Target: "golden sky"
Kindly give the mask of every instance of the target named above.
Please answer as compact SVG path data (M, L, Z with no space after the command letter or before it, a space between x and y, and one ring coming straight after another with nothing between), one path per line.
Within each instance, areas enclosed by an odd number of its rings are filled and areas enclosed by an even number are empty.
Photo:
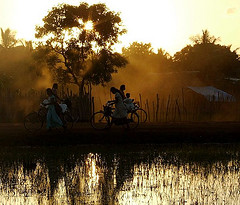
M85 0L88 4L101 3L105 3L109 9L121 13L123 23L128 31L125 35L121 37L122 45L127 46L134 41L149 43L156 49L161 48L172 54L182 49L185 45L190 43L189 37L200 33L204 29L208 29L213 36L222 38L220 44L231 45L233 49L240 47L240 0L149 0L145 1L141 0ZM4 29L9 28L17 32L17 37L29 40L34 40L35 25L40 24L42 19L52 7L60 3L67 3L75 5L79 4L80 0L0 0L0 27Z

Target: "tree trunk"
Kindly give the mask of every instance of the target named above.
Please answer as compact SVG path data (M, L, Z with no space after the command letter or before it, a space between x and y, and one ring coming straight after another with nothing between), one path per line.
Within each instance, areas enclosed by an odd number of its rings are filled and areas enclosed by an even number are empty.
M79 87L79 97L83 97L85 93L84 92L84 86L85 82L84 79L80 82Z

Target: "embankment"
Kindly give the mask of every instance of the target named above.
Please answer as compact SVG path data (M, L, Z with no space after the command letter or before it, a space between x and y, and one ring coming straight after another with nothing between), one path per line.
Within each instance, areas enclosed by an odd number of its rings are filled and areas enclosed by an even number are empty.
M140 126L134 130L126 130L121 127L114 127L108 130L100 131L93 130L88 124L76 124L72 130L62 131L64 130L53 130L49 133L45 128L35 133L30 133L24 129L23 124L6 124L4 123L0 124L0 146L58 146L82 144L153 144L176 143L240 143L240 122L199 122L195 123L191 122L183 122L179 123L173 122L175 123L145 124Z

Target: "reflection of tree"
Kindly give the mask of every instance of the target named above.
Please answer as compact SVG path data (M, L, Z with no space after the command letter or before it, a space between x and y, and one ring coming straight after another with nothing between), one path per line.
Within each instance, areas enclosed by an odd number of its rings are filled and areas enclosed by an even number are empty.
M59 161L55 161L53 164L52 161L46 160L45 163L46 165L49 178L50 192L48 197L51 198L53 196L54 192L56 189L58 185L59 181L59 179L61 179L63 174L60 168L61 168L61 163Z
M48 183L49 179L44 165L40 163L35 163L33 162L25 164L20 161L13 164L5 164L1 163L2 167L1 168L1 174L0 176L1 180L1 184L0 189L1 195L5 195L8 199L4 199L7 204L14 204L14 201L21 201L25 197L32 197L27 200L25 199L25 202L30 201L34 202L35 201L39 201L45 203L47 196L50 191L49 188L50 188ZM26 166L25 168L22 166Z

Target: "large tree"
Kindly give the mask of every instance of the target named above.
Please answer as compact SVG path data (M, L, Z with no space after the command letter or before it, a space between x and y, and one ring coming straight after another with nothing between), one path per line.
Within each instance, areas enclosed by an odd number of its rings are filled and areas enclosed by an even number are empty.
M229 77L240 77L240 63L238 53L237 55L236 50L232 51L230 46L228 46L217 44L218 38L211 36L207 30L204 30L202 34L191 38L193 42L193 45L188 45L174 55L174 60L175 68L181 71L198 71L201 79L207 82L219 81L220 80Z
M95 85L100 84L104 84L112 79L111 73L117 72L118 68L125 66L128 61L118 53L114 52L112 48L118 41L118 37L125 32L119 14L109 10L105 4L95 4L90 6L86 3L82 3L78 6L75 6L64 4L53 7L51 11L43 18L44 25L36 28L36 37L42 40L42 44L47 50L47 56L48 64L52 69L58 79L63 79L78 86L80 95L84 94L84 85L90 83Z

